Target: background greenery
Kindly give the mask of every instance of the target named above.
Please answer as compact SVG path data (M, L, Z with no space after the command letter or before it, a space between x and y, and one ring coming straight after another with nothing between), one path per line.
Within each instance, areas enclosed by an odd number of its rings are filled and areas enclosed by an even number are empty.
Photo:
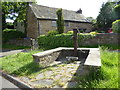
M3 29L2 35L2 39L3 43L8 41L12 39L19 38L24 38L25 36L25 34L21 32L16 30L17 29L5 29L4 31Z
M67 34L63 33L64 34L60 34L49 36L42 35L38 37L38 40L39 48L44 48L48 49L60 47L73 47L73 42L72 38L73 34L68 34L69 33L71 32L68 32ZM80 33L82 34L78 34L78 42L80 47L80 42L82 39L91 38L95 36L95 33L89 34L84 34Z
M118 33L120 33L120 20L117 20L112 23L112 28L113 32Z

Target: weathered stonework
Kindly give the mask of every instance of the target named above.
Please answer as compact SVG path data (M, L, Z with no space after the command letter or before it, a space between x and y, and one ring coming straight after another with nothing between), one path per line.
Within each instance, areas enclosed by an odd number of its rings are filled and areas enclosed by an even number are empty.
M49 50L39 53L33 54L33 58L36 63L43 67L49 66L51 64L55 61L58 60L56 61L63 60L67 60L66 57L73 56L73 50L74 52L73 48L58 48ZM99 49L95 48L78 48L78 53L77 57L78 55L78 60L82 62L80 63L82 63L87 66L94 66L99 67L101 66L101 62L100 57Z
M95 37L82 40L81 41L79 44L83 46L88 46L101 45L120 45L120 41L119 43L120 38L120 34L114 33L100 33L102 34L97 34Z
M102 34L98 34L92 38L85 39L80 41L79 45L82 46L88 46L103 45L120 45L120 41L119 43L120 38L120 34L112 33L100 33ZM15 39L8 41L7 44L17 45L26 46L31 46L31 40L29 39Z
M28 9L27 18L27 36L30 38L37 38L37 36L39 36L38 28L38 24L37 19L31 9L31 8Z
M39 26L40 28L39 29L40 35L46 35L48 31L49 32L51 30L57 30L57 25L55 26L52 25L52 20L39 20ZM68 26L65 26L65 30L64 31L65 33L69 31L74 29L76 26L79 30L81 28L86 29L85 32L90 32L92 29L92 24L90 23L85 23L71 22L67 22L68 24Z
M55 61L58 57L60 53L61 52L54 52L52 53L41 57L37 57L33 56L36 63L37 63L41 66L43 67L50 66L48 65Z
M71 30L72 30L77 27L78 29L82 29L80 28L85 29L86 29L85 32L90 32L92 29L92 24L90 23L84 23L72 22L67 23L70 25L65 27L67 28L66 29L65 32L67 32Z
M40 35L46 35L48 31L49 32L51 30L57 30L57 27L56 26L52 26L52 20L39 20L39 25L40 29L39 27Z
M20 46L31 46L31 40L30 39L18 38L19 39L14 39L10 40L7 42L5 43L7 44Z

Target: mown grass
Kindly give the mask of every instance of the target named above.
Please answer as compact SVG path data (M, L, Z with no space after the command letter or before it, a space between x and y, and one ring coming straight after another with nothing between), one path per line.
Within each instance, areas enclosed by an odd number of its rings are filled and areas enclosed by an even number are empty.
M120 53L114 52L110 52L106 49L105 49L106 47L105 46L101 46L100 48L100 52L102 64L101 69L97 70L97 71L91 68L91 73L87 76L83 78L77 77L75 78L77 78L78 86L75 88L118 88L118 62L119 61L119 64L120 62L120 60L119 60L118 59L119 56L120 58ZM32 54L39 52L41 51L32 51L30 52L24 52L13 55L6 56L2 58L0 58L0 65L2 65L2 70L10 74L17 76L31 76L35 75L35 74L40 72L42 69L42 68L33 62Z

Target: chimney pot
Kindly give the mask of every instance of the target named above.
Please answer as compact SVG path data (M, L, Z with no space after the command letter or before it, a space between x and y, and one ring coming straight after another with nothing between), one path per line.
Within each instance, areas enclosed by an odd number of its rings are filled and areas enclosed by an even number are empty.
M81 7L76 13L82 14L82 12Z

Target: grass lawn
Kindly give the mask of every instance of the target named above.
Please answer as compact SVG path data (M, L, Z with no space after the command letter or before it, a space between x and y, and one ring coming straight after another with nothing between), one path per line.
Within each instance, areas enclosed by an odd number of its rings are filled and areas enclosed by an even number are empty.
M91 70L91 73L87 76L85 78L81 78L77 76L76 75L77 81L80 84L75 88L118 88L118 56L120 56L120 53L114 52L110 52L105 49L105 47L102 47L100 51L101 56L102 66L100 70L96 71L95 72L92 68ZM2 65L2 70L10 74L17 76L27 76L31 77L42 71L42 68L37 65L33 62L32 54L39 52L41 51L32 51L30 52L24 52L13 55L5 56L7 57L0 58L0 65ZM120 64L120 61L119 62Z

